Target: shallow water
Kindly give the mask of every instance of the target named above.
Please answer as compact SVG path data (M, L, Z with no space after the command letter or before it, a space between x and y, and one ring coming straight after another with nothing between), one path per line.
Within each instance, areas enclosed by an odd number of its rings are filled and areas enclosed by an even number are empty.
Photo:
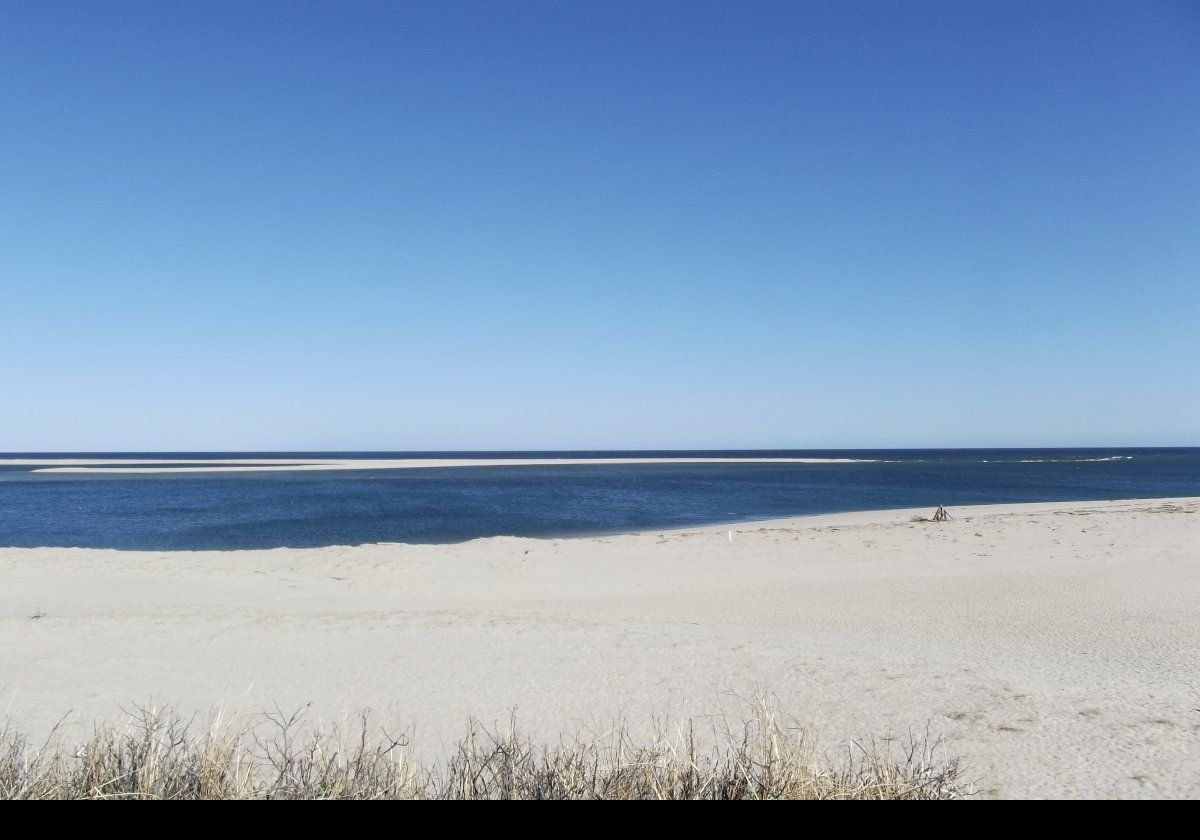
M841 463L663 464L516 466L310 472L123 474L38 473L27 466L0 466L0 546L69 546L156 550L298 547L377 542L452 542L495 535L558 536L635 531L842 511L987 503L1200 496L1200 448L1169 449L825 450L643 452L233 453L38 453L45 457L186 458L222 463L245 458L747 457L844 458ZM15 452L0 458L29 457Z

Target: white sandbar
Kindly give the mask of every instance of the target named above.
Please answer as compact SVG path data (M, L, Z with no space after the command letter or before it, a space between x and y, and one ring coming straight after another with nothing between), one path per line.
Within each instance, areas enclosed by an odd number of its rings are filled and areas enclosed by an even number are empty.
M623 458L398 459L219 459L218 465L206 466L214 459L198 460L176 459L0 459L0 466L32 466L34 472L82 473L163 473L366 470L468 467L574 465L657 464L685 463L690 464L751 463L829 464L834 463L873 463L875 459L823 458L723 458L719 457L705 458L632 457Z

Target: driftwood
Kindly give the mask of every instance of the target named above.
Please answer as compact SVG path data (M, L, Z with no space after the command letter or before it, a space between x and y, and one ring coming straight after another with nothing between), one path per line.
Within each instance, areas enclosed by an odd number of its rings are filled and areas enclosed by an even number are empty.
M937 510L933 516L933 521L940 522L948 521L952 518L945 509L944 507L939 505Z

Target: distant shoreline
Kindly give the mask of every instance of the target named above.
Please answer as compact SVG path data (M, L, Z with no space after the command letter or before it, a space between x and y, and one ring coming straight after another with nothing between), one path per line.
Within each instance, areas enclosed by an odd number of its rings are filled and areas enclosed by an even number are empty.
M219 464L204 466L209 461L199 459L1 459L0 466L34 466L32 472L85 473L166 473L367 470L509 466L610 465L693 463L709 464L730 463L777 463L798 464L881 463L883 459L783 457L654 457L634 458L510 458L452 459L448 458L366 459L221 459Z

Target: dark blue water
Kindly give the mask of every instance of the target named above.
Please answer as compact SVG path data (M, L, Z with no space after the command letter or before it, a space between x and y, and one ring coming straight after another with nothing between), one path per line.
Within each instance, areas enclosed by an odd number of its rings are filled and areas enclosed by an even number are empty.
M55 453L53 457L189 458L306 457L820 457L879 459L876 463L800 464L673 464L522 466L311 472L160 474L139 475L36 473L25 467L0 467L0 546L71 546L134 549L231 549L383 542L453 542L494 535L555 536L622 532L841 511L986 503L1200 496L1200 448L1170 449L887 450L830 451L398 453ZM30 457L18 452L0 457Z

